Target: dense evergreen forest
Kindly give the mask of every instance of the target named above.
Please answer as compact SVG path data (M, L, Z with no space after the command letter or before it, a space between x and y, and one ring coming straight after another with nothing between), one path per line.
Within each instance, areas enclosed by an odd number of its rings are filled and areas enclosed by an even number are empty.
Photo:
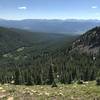
M76 41L77 36L60 35L56 34L40 33L35 33L22 30L14 29L1 28L3 27L0 28L0 83L4 84L5 83L13 83L17 85L22 85L20 84L27 85L33 85L50 84L61 82L59 83L69 84L75 81L80 80L88 81L90 80L94 80L98 77L100 77L100 55L99 51L98 54L91 53L79 52L79 50L75 49L73 49L73 41Z

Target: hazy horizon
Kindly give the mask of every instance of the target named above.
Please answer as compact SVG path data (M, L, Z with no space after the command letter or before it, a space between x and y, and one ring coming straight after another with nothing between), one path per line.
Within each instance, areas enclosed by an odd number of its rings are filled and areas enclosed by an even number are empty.
M75 21L82 21L80 20L85 21L90 21L88 20L93 21L91 20L95 21L94 20L100 21L100 19L76 19L78 18L74 19L70 18L66 19L59 19L61 18L57 19L53 18L55 19L52 18L52 19L47 18L49 19L45 18L29 18L23 19L25 18L21 19L11 19L4 18L0 18L0 20L10 20L14 21L15 20L15 21L28 20L57 20L68 21L66 20L71 21L77 20Z

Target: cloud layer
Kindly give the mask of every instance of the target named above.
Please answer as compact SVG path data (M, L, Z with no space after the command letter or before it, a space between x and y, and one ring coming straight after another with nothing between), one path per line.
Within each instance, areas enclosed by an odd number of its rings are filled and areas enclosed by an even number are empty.
M26 10L27 8L28 7L22 6L17 8L20 10Z
M92 6L93 9L99 8L96 6Z

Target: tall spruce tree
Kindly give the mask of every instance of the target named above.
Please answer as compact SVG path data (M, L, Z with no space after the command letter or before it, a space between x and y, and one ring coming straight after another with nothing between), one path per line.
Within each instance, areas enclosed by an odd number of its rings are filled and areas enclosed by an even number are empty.
M16 69L15 74L15 85L21 85L23 83L22 80L22 76L20 70L21 69Z
M54 78L52 65L50 65L48 76L48 82L46 82L50 85L54 82Z

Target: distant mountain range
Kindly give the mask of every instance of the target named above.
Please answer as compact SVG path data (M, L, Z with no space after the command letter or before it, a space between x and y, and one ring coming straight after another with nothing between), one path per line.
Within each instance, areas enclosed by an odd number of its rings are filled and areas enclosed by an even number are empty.
M45 20L39 19L33 19L17 20L8 20L0 19L0 26L11 28L16 28L25 29L35 32L40 32L53 33L72 34L78 34L83 33L88 30L96 26L100 26L100 21L98 20L78 20L74 19L62 20L49 20L43 19Z

